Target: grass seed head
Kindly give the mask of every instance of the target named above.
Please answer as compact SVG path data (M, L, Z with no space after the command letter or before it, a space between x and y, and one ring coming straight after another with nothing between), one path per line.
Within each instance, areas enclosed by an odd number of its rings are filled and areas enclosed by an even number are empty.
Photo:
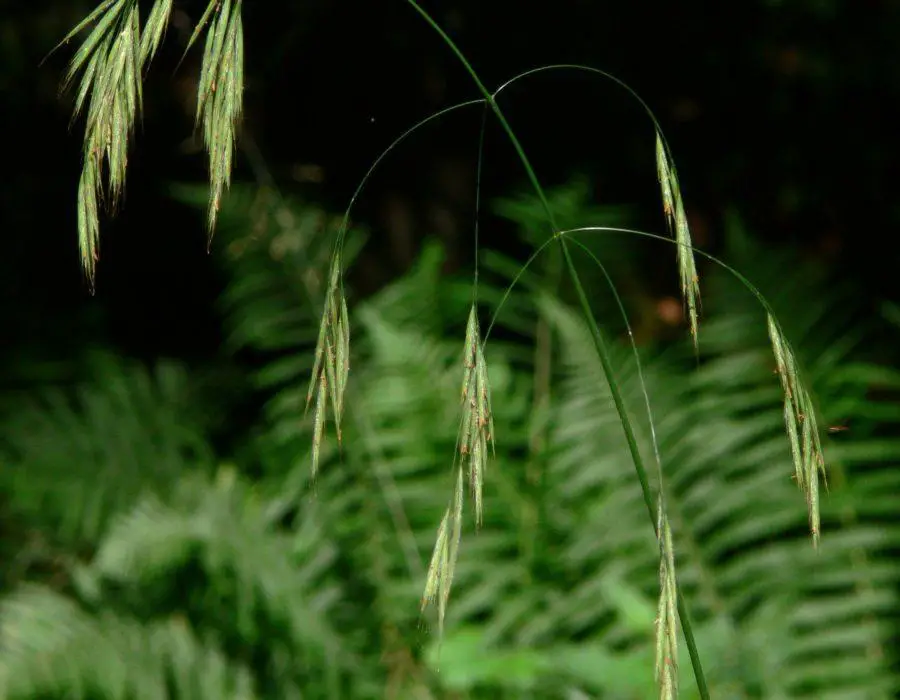
M784 395L784 419L791 447L791 453L794 466L794 477L804 494L808 510L810 528L814 545L818 544L821 527L819 509L819 477L825 478L824 454L821 444L815 409L810 395L801 378L793 350L786 340L780 327L771 314L767 318L769 334Z
M482 495L488 455L488 441L493 447L493 423L491 407L491 399L487 368L478 324L476 307L473 303L468 319L463 361L462 408L461 426L458 441L458 451L463 467L467 469L470 487L475 505L476 517L476 524L480 526L483 520Z
M138 0L104 0L68 33L60 44L65 44L85 29L92 27L71 60L63 86L68 88L80 73L80 80L74 103L73 119L86 110L86 123L83 146L83 166L77 193L77 223L82 267L88 281L93 287L99 253L99 202L106 196L106 205L114 211L124 189L129 139L142 106L142 78L144 69L159 47L171 14L173 0L156 0L147 16L142 30Z
M209 157L210 197L208 212L208 227L211 235L214 228L222 196L230 184L236 132L243 108L243 79L244 45L241 11L241 0L213 0L197 29L208 20L211 24L207 37L198 87L196 118L202 125L204 140ZM215 16L208 19L211 6Z
M431 603L437 603L439 636L442 634L461 534L464 501L465 495L464 482L467 478L475 508L476 526L480 526L483 518L483 486L488 454L488 441L493 445L493 426L487 368L481 340L476 308L474 303L469 314L463 354L463 377L461 395L462 412L457 444L456 484L451 504L441 522L426 580L422 603L422 611Z
M86 108L87 113L83 149L83 168L79 183L77 198L79 244L83 269L88 282L93 285L96 265L99 255L99 201L103 198L104 184L110 208L115 207L124 188L128 143L142 100L141 74L143 66L149 55L141 49L141 32L138 4L133 0L116 0L102 3L69 33L62 44L90 25L94 25L72 59L63 86L69 87L80 72L81 78L75 101L73 119Z
M319 331L313 368L307 395L306 410L315 401L313 440L313 476L317 474L327 412L330 405L339 444L342 438L341 427L345 392L349 375L350 337L349 316L340 276L340 259L337 255L332 262L329 285Z
M656 135L656 150L657 172L660 184L664 211L670 231L674 234L677 246L677 255L681 292L687 308L691 334L696 349L698 342L698 323L700 304L699 280L693 251L691 235L675 168L671 162L661 135L657 130Z
M445 512L438 530L437 538L426 577L426 582L421 607L423 613L429 604L436 604L438 609L438 634L442 637L461 536L463 500L464 496L462 467L458 467L456 485L451 504Z

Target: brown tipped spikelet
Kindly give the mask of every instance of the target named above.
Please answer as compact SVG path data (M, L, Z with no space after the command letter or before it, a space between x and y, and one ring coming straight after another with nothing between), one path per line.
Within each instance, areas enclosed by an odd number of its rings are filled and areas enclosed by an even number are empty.
M675 700L678 694L677 623L677 594L673 547L671 530L665 510L661 494L658 500L658 518L657 527L660 559L659 574L660 594L656 622L656 677L659 688L659 700Z
M341 423L344 395L349 374L349 359L350 331L347 305L341 280L339 255L332 263L326 300L316 347L314 364L306 401L307 410L315 398L312 456L312 467L313 477L317 475L328 405L330 403L339 444L341 440Z
M88 108L83 150L83 169L79 180L77 215L80 253L85 276L93 287L99 253L99 201L105 194L109 208L115 208L123 190L127 163L128 141L142 106L142 77L144 68L159 48L172 12L173 0L155 0L141 28L139 0L104 0L62 40L63 45L89 26L94 25L72 59L64 85L69 86L80 72L81 78L75 101L73 118ZM230 181L236 129L242 110L243 78L243 32L241 18L241 0L210 0L188 43L189 50L205 27L210 24L202 65L197 98L197 122L202 122L205 144L210 160L210 183L209 230L213 230L221 198Z
M422 601L422 611L431 603L438 603L438 634L442 634L447 604L451 587L460 539L464 498L464 480L467 476L475 507L476 526L481 526L483 513L482 494L489 449L493 450L493 424L490 389L475 305L473 305L468 319L464 350L463 367L464 371L461 394L462 415L457 447L459 460L456 464L457 476L453 499L442 520L427 576L425 590Z
M687 306L691 333L696 348L698 341L698 318L700 297L699 284L688 223L675 168L667 152L661 134L656 131L656 151L657 171L662 193L663 207L669 228L676 240L681 292Z
M826 477L824 458L814 407L808 391L802 383L793 350L787 342L777 321L769 314L768 319L768 329L784 394L784 415L787 432L790 440L795 479L805 495L809 514L809 522L814 544L818 544L820 533L819 498L819 476Z
M82 266L89 283L93 286L99 252L99 202L105 191L108 206L115 208L124 188L129 138L142 105L142 71L156 49L167 24L172 5L171 0L157 0L147 18L142 34L137 0L104 0L64 38L60 45L65 44L88 26L94 25L71 60L63 88L69 87L80 72L81 78L74 105L73 120L86 108L87 118L83 149L83 167L78 186L77 219Z
M469 317L466 334L464 356L464 373L461 396L462 404L462 417L460 435L458 441L458 450L462 467L467 468L470 487L474 499L477 525L481 525L483 510L482 502L483 480L485 475L488 456L488 444L493 451L493 420L491 408L491 395L476 309L473 304Z
M204 141L209 156L210 196L208 218L210 238L214 229L222 197L230 182L237 126L241 116L243 103L243 79L244 45L241 12L242 0L211 0L188 44L188 49L194 43L205 25L210 22L198 85L196 119L198 123L202 122Z

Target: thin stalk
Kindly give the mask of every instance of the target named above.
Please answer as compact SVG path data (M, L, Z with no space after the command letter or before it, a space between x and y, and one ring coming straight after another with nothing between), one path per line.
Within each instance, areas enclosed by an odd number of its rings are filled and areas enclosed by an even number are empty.
M483 83L474 68L455 43L428 13L414 0L406 0L440 36L460 61L475 83L478 89L488 103L510 140L516 152L523 164L530 182L539 198L547 216L553 232L557 230L555 219L544 191L538 180L534 170L518 139L495 100L492 94Z
M510 140L544 209L554 237L559 243L567 268L588 325L622 425L654 531L657 527L657 517L645 466L639 450L635 433L616 382L608 352L566 243L565 237L559 234L559 230L545 193L521 144L494 97L483 83L474 68L454 42L425 10L414 0L406 0L440 36L461 62L490 106ZM677 606L683 632L701 699L709 700L709 693L699 656L688 611L680 587L677 587Z
M604 372L608 380L611 394L619 416L641 487L643 497L655 531L657 531L657 510L654 503L642 457L639 450L635 433L617 384L614 380L614 372L607 347L591 311L589 302L576 270L568 247L563 236L557 236L563 243L562 248L566 263L582 308L587 318L593 341ZM701 698L705 700L709 700L709 694L689 616L689 612L680 586L676 586L677 607L683 633Z

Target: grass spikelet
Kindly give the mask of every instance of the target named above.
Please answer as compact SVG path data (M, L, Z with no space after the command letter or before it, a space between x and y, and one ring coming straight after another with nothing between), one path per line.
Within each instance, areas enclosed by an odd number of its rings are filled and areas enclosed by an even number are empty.
M656 623L656 677L659 687L659 700L674 700L678 694L677 680L678 673L677 646L677 593L671 529L665 512L663 499L661 495L658 500L658 524L657 528L660 553L659 579L660 591Z
M81 80L75 98L73 120L87 107L87 116L83 150L83 166L77 194L77 211L79 244L83 270L88 281L93 287L99 251L99 201L103 198L105 181L108 206L114 208L123 190L127 163L128 142L142 101L141 76L144 63L152 56L154 45L143 49L137 0L107 0L99 5L62 40L62 45L93 23L92 28L71 60L63 86L68 89L80 72ZM158 13L153 30L161 32L168 17Z
M809 514L809 522L814 544L818 544L820 533L819 498L819 476L825 477L824 457L814 407L808 391L801 381L793 350L787 342L776 320L770 313L768 317L768 330L784 395L784 417L791 448L795 479L805 495Z
M490 392L476 308L473 303L467 323L463 361L464 373L461 391L462 414L457 445L458 454L456 487L452 501L443 518L429 567L422 602L422 612L430 604L437 603L439 636L443 635L443 627L461 534L464 493L464 479L468 480L476 512L476 526L481 526L483 511L482 491L489 448L493 449L493 425Z
M338 442L342 440L341 423L344 395L349 375L349 351L350 341L349 316L340 275L340 260L336 256L332 263L327 294L318 337L313 368L306 403L307 411L315 398L312 459L312 471L314 478L317 473L329 401L334 421Z
M208 212L208 224L210 239L214 230L221 199L230 184L237 126L241 116L243 104L243 80L244 44L241 14L241 0L211 0L189 43L193 43L202 27L209 24L198 87L196 121L202 124L205 145L209 156L210 196Z
M156 52L161 42L170 17L173 4L173 0L157 0L147 17L142 38L140 55L142 64Z
M461 465L457 472L456 486L451 504L446 510L438 530L438 534L426 578L425 588L421 604L422 613L431 604L436 604L438 609L438 627L439 639L443 634L444 622L456 563L461 535L463 501L464 497L463 484L463 469Z
M473 305L468 319L463 359L464 373L462 388L462 413L460 434L458 445L461 466L468 471L469 484L475 505L476 517L476 524L481 526L483 514L482 495L488 455L488 442L493 450L493 424L490 389L475 305Z
M681 291L687 307L691 333L696 349L698 341L698 319L700 295L698 278L689 228L675 168L671 161L660 133L656 131L656 150L657 172L661 188L664 211L670 231L674 233L677 245L677 254Z
M142 74L146 65L157 51L171 14L172 0L156 0L141 31L138 0L104 0L68 33L60 44L65 44L89 26L94 25L71 59L63 85L64 89L70 87L80 72L81 76L74 102L73 120L87 108L87 115L83 149L83 166L77 193L77 213L79 246L84 274L93 289L99 250L99 202L105 193L107 206L114 209L123 191L127 166L128 141L142 105Z

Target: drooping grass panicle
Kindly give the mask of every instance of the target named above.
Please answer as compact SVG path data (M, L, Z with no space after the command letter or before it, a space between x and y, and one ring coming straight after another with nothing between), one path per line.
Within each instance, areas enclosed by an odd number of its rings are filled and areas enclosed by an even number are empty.
M445 512L438 530L438 534L426 577L426 582L421 604L422 613L431 604L436 604L438 609L438 627L439 637L442 636L447 606L451 589L461 536L464 489L463 466L458 465L456 483L451 503Z
M335 426L338 442L342 440L341 425L344 396L349 374L350 327L348 310L341 277L341 257L336 255L332 262L324 309L319 332L306 404L307 410L315 398L313 433L312 466L313 477L317 474L329 402Z
M698 318L700 298L699 281L693 251L691 236L676 171L661 134L656 130L656 152L657 172L661 190L664 211L670 231L674 235L677 245L677 258L682 296L687 306L691 334L696 348L698 341Z
M756 286L734 268L715 256L698 249L697 253L734 276L760 303L766 311L768 332L784 394L784 415L787 433L790 441L795 480L803 491L807 502L813 544L817 547L821 532L819 505L819 478L825 479L827 475L815 407L810 394L803 382L794 352L776 318L769 302ZM656 234L629 228L598 226L590 226L563 231L560 235L571 236L578 233L601 232L606 234L616 232L659 240L678 245L677 241Z
M472 78L479 90L488 102L515 150L541 203L552 231L554 240L558 242L587 321L592 330L597 350L616 403L621 404L616 382L608 366L608 360L596 322L564 238L559 235L560 227L556 225L555 217L535 172L519 140L493 95L488 91L477 72L454 41L416 0L407 0L408 4L432 27L457 57ZM683 614L683 627L701 699L708 700L709 694L690 624L689 616ZM637 472L645 477L645 472L628 417L624 409L619 411ZM692 316L696 320L696 286L690 286L695 312ZM683 600L679 595L677 606L686 610ZM698 338L694 327L693 336L696 344ZM688 233L685 226L684 234Z
M221 199L230 184L237 128L243 110L243 81L244 43L241 13L242 0L211 0L188 45L195 41L201 29L209 24L198 86L196 120L202 125L204 141L209 157L210 196L208 214L210 240L214 230Z
M74 104L73 119L86 109L87 115L83 149L83 167L78 189L78 221L79 243L83 269L89 283L93 285L99 252L99 202L106 191L108 206L115 208L124 186L129 138L142 105L142 71L156 49L167 24L171 8L171 0L157 0L150 13L143 38L137 0L107 0L99 5L64 38L64 44L93 23L92 28L73 57L64 82L64 87L69 87L80 73L81 77Z
M657 507L658 518L657 527L660 560L659 571L660 592L656 622L656 647L655 664L660 700L673 700L678 697L677 620L677 586L675 573L674 554L671 529L665 509L664 498L660 492Z
M474 500L477 525L481 525L483 517L482 492L488 457L488 446L494 450L494 435L490 388L476 308L473 303L468 319L463 358L464 372L461 395L462 413L458 450L461 466L467 469L470 489Z
M819 497L819 476L825 477L824 453L821 444L815 409L809 392L802 383L794 353L775 318L770 313L767 318L769 334L776 362L776 370L780 378L784 394L784 415L787 432L790 440L795 479L805 495L809 514L809 522L814 544L818 543L820 532Z
M464 499L464 480L467 479L475 508L476 526L481 526L483 515L483 486L489 452L494 448L494 434L490 389L477 313L477 305L473 303L467 322L463 361L463 379L461 393L462 414L457 442L456 485L451 503L442 519L427 576L422 602L422 612L429 604L437 603L439 637L442 633L460 540Z
M172 12L173 0L155 0L148 14L142 31L138 0L104 0L62 40L62 45L89 26L93 27L73 57L65 81L66 87L81 73L80 85L75 97L73 119L87 106L87 123L84 140L83 169L78 188L78 230L82 265L89 283L93 286L99 252L99 201L106 190L108 206L115 208L123 188L127 163L128 140L141 109L143 69L159 48ZM190 49L204 28L209 27L199 83L196 119L203 126L204 142L209 155L211 188L208 220L211 237L222 196L230 183L236 132L243 106L243 28L241 18L242 0L211 0L188 43Z

